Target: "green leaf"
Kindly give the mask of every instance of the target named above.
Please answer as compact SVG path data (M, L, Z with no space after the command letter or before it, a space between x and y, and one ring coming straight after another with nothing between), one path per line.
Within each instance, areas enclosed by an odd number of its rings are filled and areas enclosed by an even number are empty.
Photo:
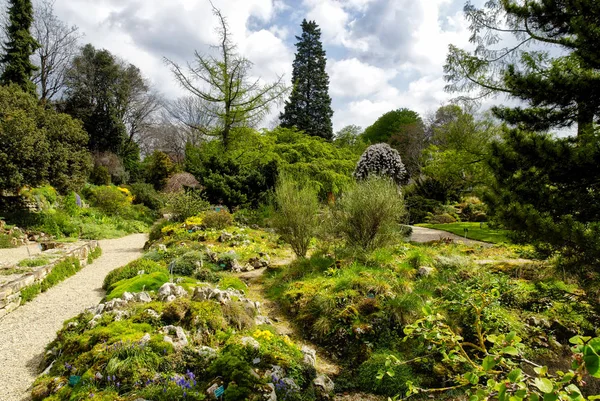
M472 372L469 372L465 374L464 377L470 384L475 385L479 382L479 376L476 374Z
M469 397L469 401L479 401L479 397L475 395L473 395Z
M521 378L522 374L522 370L520 369L514 369L509 373L507 377L510 382L515 383Z
M483 359L482 366L485 371L488 371L492 369L496 364L495 358L492 356L487 356Z
M545 378L536 378L534 381L534 385L541 391L546 394L550 393L554 390L554 386L553 384L549 379ZM545 397L544 400L546 399Z
M541 376L545 376L546 375L548 371L548 367L546 366L542 366L544 367L535 367L534 370L537 374Z
M543 401L556 401L558 400L558 396L552 393L549 393L544 395Z
M583 348L583 352L585 365L588 372L591 376L596 378L600 378L600 338L594 338Z
M531 394L529 397L529 401L539 401L539 396L536 394Z
M508 347L503 348L501 352L508 355L517 356L519 355L519 352L517 348L512 346L508 346Z

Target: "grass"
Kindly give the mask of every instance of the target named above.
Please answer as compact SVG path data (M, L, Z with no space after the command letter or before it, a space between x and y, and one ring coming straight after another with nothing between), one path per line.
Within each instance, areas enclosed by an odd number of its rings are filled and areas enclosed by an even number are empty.
M44 266L50 263L49 259L44 257L41 257L37 258L33 258L22 260L18 263L19 268L20 267L35 267Z
M487 226L487 223L477 223L463 222L459 223L439 224L419 224L416 226L449 232L464 237L466 228L468 230L467 235L468 239L476 240L491 243L509 243L511 242L508 236L509 231L500 229L492 229Z

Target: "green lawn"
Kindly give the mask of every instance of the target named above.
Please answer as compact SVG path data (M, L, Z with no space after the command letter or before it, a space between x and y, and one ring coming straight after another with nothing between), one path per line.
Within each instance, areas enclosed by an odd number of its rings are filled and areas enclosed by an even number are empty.
M462 223L436 224L417 224L417 226L445 231L464 237L465 235L465 229L468 229L467 238L491 243L511 243L507 235L510 231L499 229L490 229L486 223L483 223L480 227L480 223L460 222Z

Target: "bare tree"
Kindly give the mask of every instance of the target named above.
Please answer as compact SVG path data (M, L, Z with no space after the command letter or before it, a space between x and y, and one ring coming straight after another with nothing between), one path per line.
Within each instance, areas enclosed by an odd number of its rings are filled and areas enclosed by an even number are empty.
M229 147L233 130L238 127L249 126L255 126L266 116L272 103L282 98L287 90L283 84L281 75L274 83L262 84L260 78L253 81L249 79L252 62L237 53L235 44L231 40L228 25L225 18L218 9L213 7L214 14L218 17L220 25L218 31L221 40L218 46L218 56L202 55L195 51L195 64L188 64L186 69L165 57L165 62L170 66L178 82L194 96L202 100L201 104L205 114L215 119L216 128L211 134L219 137L226 149Z
M41 46L35 53L35 63L40 67L32 79L37 86L40 96L40 101L44 103L51 100L61 92L64 87L64 76L72 61L79 50L78 42L83 36L76 25L70 26L59 19L54 13L54 0L39 0L36 5L34 13L34 23L32 27L32 34Z

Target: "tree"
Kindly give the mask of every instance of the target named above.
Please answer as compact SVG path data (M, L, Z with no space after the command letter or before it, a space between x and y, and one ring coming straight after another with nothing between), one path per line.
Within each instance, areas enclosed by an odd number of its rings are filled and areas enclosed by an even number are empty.
M361 135L364 131L361 127L354 125L349 125L344 127L335 134L334 142L337 146L344 147L355 147L361 145Z
M329 78L326 72L326 54L320 40L321 32L316 22L303 20L301 37L295 36L298 41L296 45L297 51L293 65L292 81L293 87L290 99L286 101L284 111L280 116L281 126L288 128L294 127L312 136L318 136L329 140L333 139L331 99L328 92L329 86Z
M466 51L451 45L445 68L448 90L454 92L476 92L477 99L501 93L528 103L528 108L499 106L492 109L496 115L506 121L526 129L542 131L558 127L569 127L576 123L579 134L590 132L593 123L600 116L600 98L596 95L600 87L600 51L597 45L600 10L596 0L533 1L491 0L481 10L469 3L465 6L465 15L471 23L471 42L477 46L474 52Z
M137 174L139 158L139 147L135 141L152 121L160 103L137 67L120 60L106 50L98 50L89 44L82 48L80 54L75 57L65 76L65 88L64 111L81 120L90 136L90 149L97 153L110 152L116 154L123 159L124 166L130 173Z
M237 53L236 45L232 42L229 27L225 18L218 9L213 8L213 12L219 20L219 45L215 47L218 51L218 56L202 55L195 51L195 65L188 64L187 71L175 62L165 58L165 62L170 66L176 79L182 87L200 100L199 104L203 108L204 114L214 119L215 129L197 126L206 135L219 137L226 150L230 148L232 136L237 128L251 127L261 122L268 112L272 103L280 99L287 90L282 84L282 77L278 78L275 82L263 85L260 79L250 80L249 74L253 63Z
M26 185L35 186L48 182L62 192L78 188L84 184L92 165L91 157L86 148L88 138L79 121L75 120L68 116L40 106L34 96L24 92L14 84L8 87L0 87L0 166L0 190L14 191Z
M404 108L391 111L384 114L372 125L365 129L363 134L363 138L368 144L387 143L399 151L410 177L418 175L421 166L420 162L421 154L426 147L429 139L423 123L418 113Z
M30 0L9 0L9 23L6 29L7 40L3 46L4 54L0 61L4 66L4 71L0 79L3 85L7 85L12 83L16 84L28 93L35 94L35 85L32 81L32 77L37 68L34 64L31 63L30 58L39 45L30 33L30 29L34 19L33 14L33 8Z
M32 28L32 35L40 45L35 53L35 60L39 68L33 76L33 82L37 85L41 103L53 100L61 92L64 87L65 74L77 52L78 42L82 37L77 26L70 26L59 19L54 13L54 0L40 0L35 9L34 13L35 17Z

